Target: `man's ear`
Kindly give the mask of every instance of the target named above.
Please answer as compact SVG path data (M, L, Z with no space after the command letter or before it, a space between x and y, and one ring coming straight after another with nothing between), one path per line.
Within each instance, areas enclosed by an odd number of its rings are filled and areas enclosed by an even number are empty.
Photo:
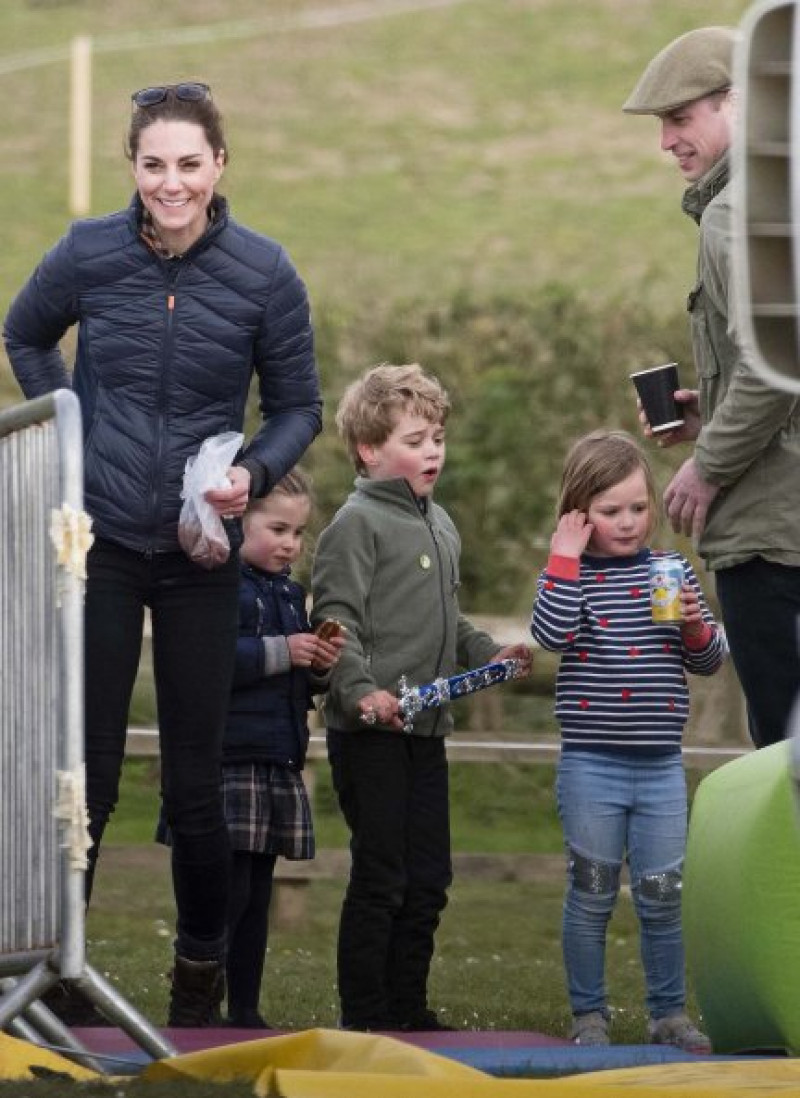
M740 98L738 90L732 86L731 88L727 90L725 98L723 102L727 104L731 117L735 119L740 108Z

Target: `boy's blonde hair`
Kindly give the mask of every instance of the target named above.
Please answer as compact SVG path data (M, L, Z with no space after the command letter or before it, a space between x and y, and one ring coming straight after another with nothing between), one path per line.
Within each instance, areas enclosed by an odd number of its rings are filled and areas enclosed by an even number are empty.
M386 441L394 428L400 415L407 413L420 416L434 424L445 424L451 407L448 395L435 376L425 374L418 364L395 365L381 364L370 369L347 387L339 403L336 415L336 423L357 472L362 475L367 472L358 454L358 445L379 445Z
M311 478L297 465L292 469L263 496L249 499L244 516L260 512L272 494L278 493L293 497L307 497L313 504L313 490Z
M647 534L648 539L655 530L659 518L654 478L647 456L632 436L623 430L600 429L590 433L574 443L565 460L557 509L558 518L574 510L586 512L595 497L613 487L639 469L644 473L650 512Z

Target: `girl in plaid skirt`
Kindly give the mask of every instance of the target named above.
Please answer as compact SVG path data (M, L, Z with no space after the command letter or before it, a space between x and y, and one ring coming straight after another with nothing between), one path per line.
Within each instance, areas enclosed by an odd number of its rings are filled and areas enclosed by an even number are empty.
M309 801L301 775L309 737L307 714L312 705L312 694L326 689L328 676L345 642L340 635L325 639L312 632L307 618L305 590L288 576L292 565L300 557L311 506L310 484L298 468L286 475L266 497L251 499L244 517L236 665L223 745L223 796L232 851L227 960L228 1024L245 1028L269 1028L258 1009L268 934L268 914L276 857L298 860L314 858L314 837Z

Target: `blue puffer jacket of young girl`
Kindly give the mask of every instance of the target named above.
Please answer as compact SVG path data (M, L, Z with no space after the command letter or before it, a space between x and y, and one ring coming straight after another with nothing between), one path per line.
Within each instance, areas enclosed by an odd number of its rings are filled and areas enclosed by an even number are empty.
M310 630L305 604L305 593L302 586L285 575L265 572L243 563L239 596L239 630L234 678L223 744L223 762L256 762L271 763L303 769L309 736L307 714L312 705L311 676L308 669L288 666L288 649L278 648L288 669L270 675L264 638L282 637Z

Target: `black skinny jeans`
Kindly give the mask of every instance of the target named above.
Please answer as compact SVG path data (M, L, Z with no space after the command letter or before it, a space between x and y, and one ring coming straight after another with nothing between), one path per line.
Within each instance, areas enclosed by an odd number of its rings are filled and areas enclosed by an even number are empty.
M221 794L221 742L233 671L238 623L239 566L235 552L223 567L207 571L192 563L182 552L145 555L98 538L88 555L85 619L85 678L87 798L93 844L87 881L87 898L91 891L94 867L105 826L117 803L131 696L140 659L145 606L151 607L153 658L160 739L164 815L172 834L172 873L177 912L176 952L195 961L223 958L229 873L229 847Z
M756 747L761 748L778 742L787 736L789 718L800 689L800 568L770 562L758 557L744 563L715 572L716 587L732 659L746 698L751 738Z
M444 740L376 730L343 733L330 730L327 738L334 785L351 835L352 866L340 919L338 946L338 980L343 1026L372 1029L415 1023L427 1008L427 981L434 948L434 938L452 879L450 846L448 768Z

